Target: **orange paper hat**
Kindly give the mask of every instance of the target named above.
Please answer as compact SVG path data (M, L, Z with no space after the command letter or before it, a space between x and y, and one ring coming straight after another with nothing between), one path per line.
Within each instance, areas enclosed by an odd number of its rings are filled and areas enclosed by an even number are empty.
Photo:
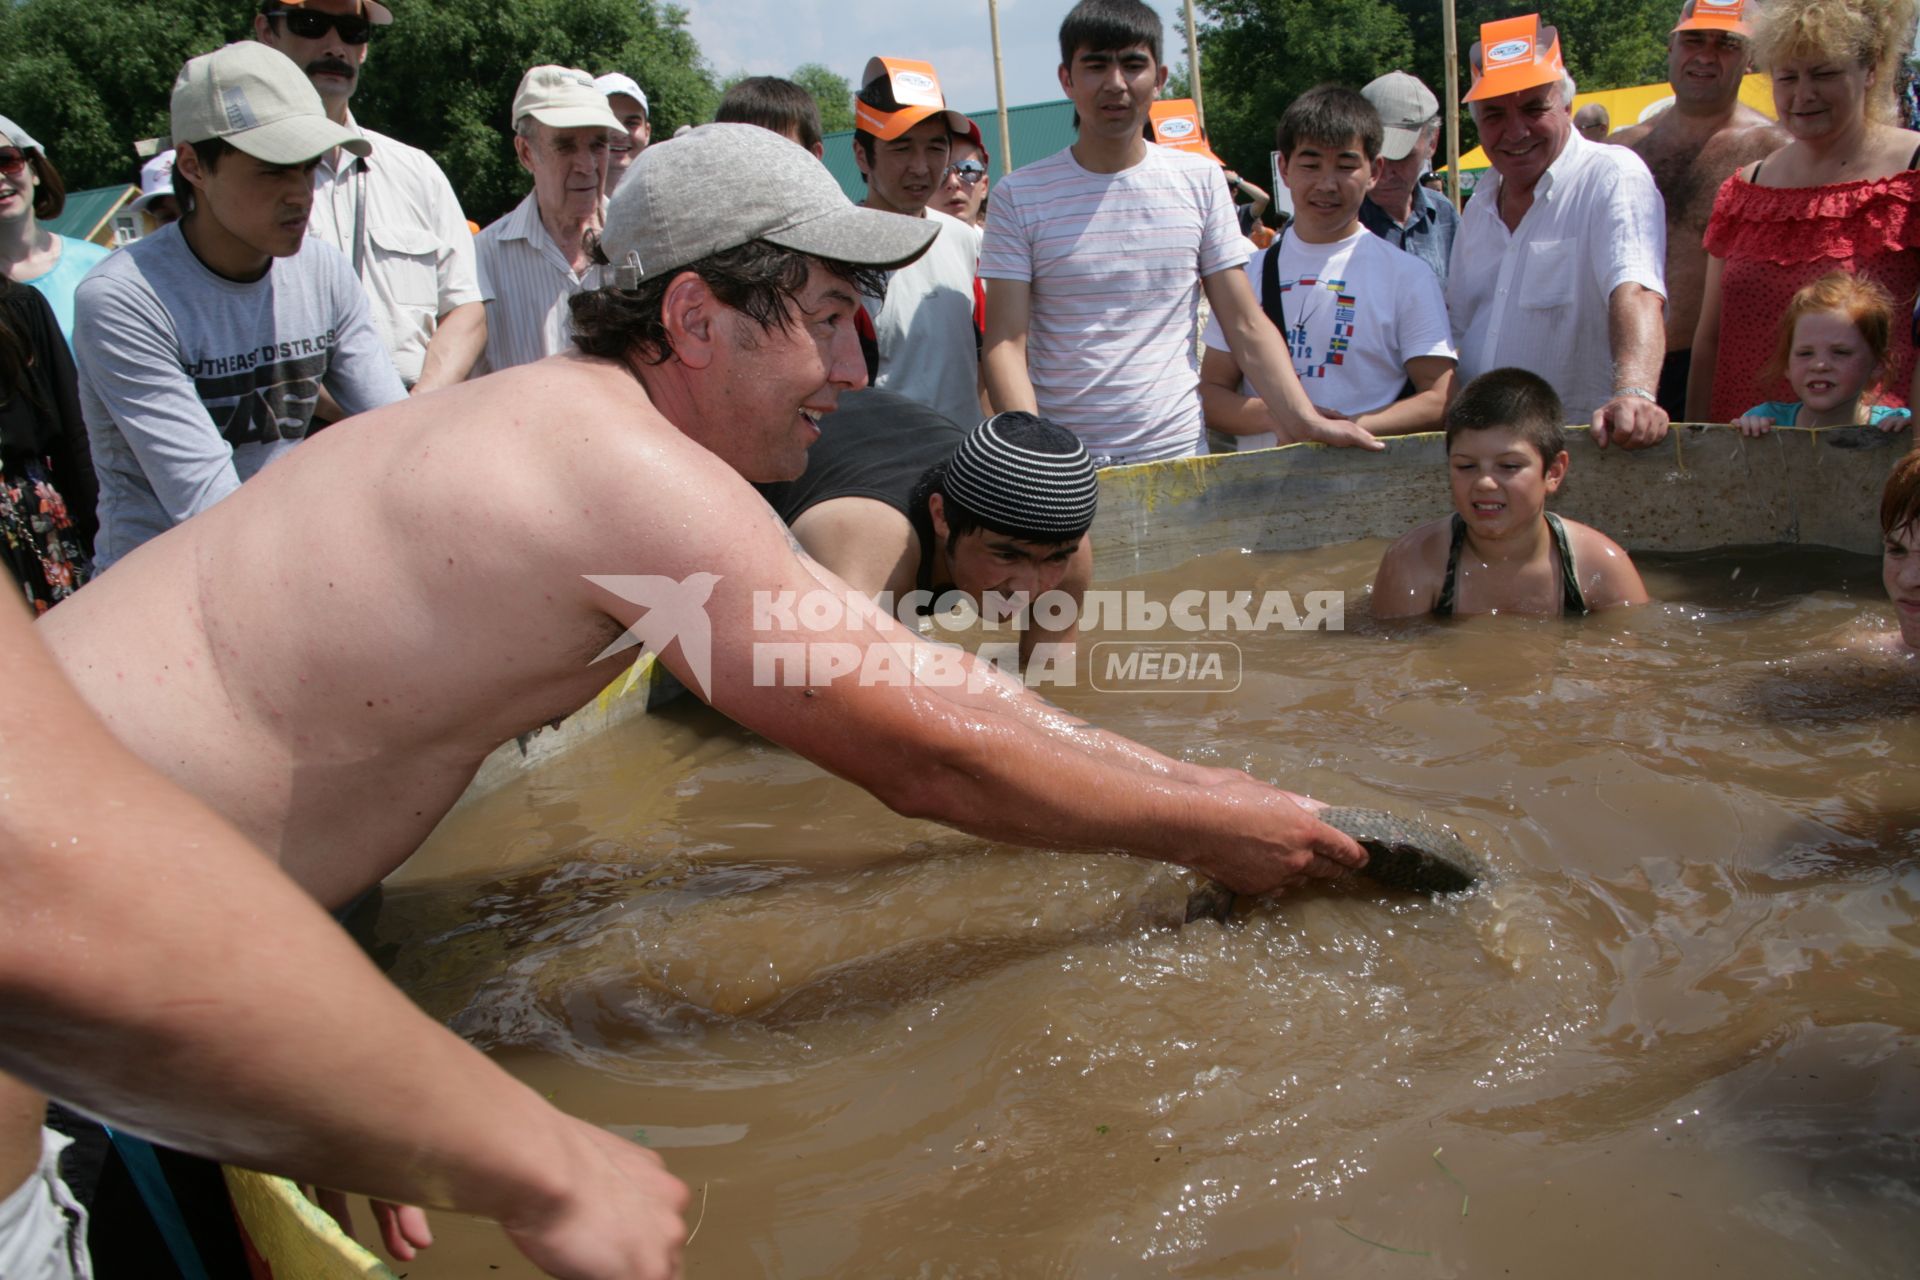
M1225 163L1210 148L1200 123L1196 103L1191 99L1157 100L1150 105L1150 121L1153 134L1152 140L1160 145L1194 153L1221 165Z
M1751 0L1685 0L1679 21L1672 31L1699 30L1717 30L1751 39L1753 32L1747 15L1754 6Z
M972 123L964 114L946 108L937 75L931 64L921 61L876 56L868 62L862 82L862 90L882 79L887 80L899 110L887 113L855 98L856 127L882 140L894 139L929 117L944 113L950 130L965 135Z
M1538 13L1481 24L1481 39L1469 51L1473 84L1464 101L1480 101L1522 91L1558 81L1567 76L1555 27L1541 25Z

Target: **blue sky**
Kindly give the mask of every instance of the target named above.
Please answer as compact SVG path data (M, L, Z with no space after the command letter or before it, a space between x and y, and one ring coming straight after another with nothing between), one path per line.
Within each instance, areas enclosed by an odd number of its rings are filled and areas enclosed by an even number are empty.
M995 101L991 38L986 0L950 0L946 4L874 0L683 0L689 12L688 24L710 64L722 78L736 73L784 75L805 62L823 63L856 86L868 57L879 54L919 58L934 64L949 104L966 112L991 108ZM1059 98L1057 28L1073 0L1000 0L1000 22L1009 106ZM1150 0L1167 23L1166 61L1177 67L1184 59L1184 5L1177 0Z

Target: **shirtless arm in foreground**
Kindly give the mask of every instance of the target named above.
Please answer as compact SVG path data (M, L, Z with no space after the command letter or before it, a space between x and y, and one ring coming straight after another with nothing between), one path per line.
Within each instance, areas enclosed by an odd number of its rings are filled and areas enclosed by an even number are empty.
M552 1275L611 1280L676 1274L686 1192L652 1153L556 1110L410 1004L295 884L212 813L127 753L84 707L16 609L0 609L0 660L13 678L12 713L0 730L0 788L13 798L0 809L0 1067L116 1126L212 1158L379 1196L484 1215L500 1221L523 1253ZM36 1099L23 1087L0 1076L0 1146L39 1144ZM0 1148L0 1198L32 1166Z

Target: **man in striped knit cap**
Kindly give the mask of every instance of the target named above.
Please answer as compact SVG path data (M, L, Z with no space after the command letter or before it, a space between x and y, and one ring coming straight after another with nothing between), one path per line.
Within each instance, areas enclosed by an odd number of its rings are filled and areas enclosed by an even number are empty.
M1371 435L1343 418L1325 416L1307 400L1280 335L1263 316L1241 269L1253 248L1238 230L1232 199L1217 163L1194 154L1147 143L1142 131L1168 70L1160 60L1162 23L1142 0L1081 0L1061 25L1059 82L1075 105L1078 136L1072 147L1010 174L995 190L978 271L988 283L984 376L993 409L1035 411L1077 432L1102 465L1189 456L1206 451L1194 343L1199 294L1203 289L1234 356L1269 408L1281 444L1305 440L1381 448Z
M812 558L904 619L946 608L957 591L987 614L1000 599L1011 613L1025 615L1018 656L1025 669L1039 644L1072 645L1094 561L1089 532L1095 513L1099 487L1091 458L1075 434L1032 413L1000 413L969 432L934 410L890 391L848 391L821 425L822 439L809 449L806 471L796 480L756 486ZM1049 656L1064 659L1069 651L1056 647Z

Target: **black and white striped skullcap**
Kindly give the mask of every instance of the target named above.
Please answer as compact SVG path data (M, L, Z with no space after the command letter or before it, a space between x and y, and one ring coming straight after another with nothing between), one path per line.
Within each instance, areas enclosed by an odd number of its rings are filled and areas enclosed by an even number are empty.
M946 464L942 489L990 528L1026 541L1050 542L1076 540L1090 528L1096 512L1098 483L1092 459L1076 434L1052 422L1026 412L1005 412L986 420L967 435Z

